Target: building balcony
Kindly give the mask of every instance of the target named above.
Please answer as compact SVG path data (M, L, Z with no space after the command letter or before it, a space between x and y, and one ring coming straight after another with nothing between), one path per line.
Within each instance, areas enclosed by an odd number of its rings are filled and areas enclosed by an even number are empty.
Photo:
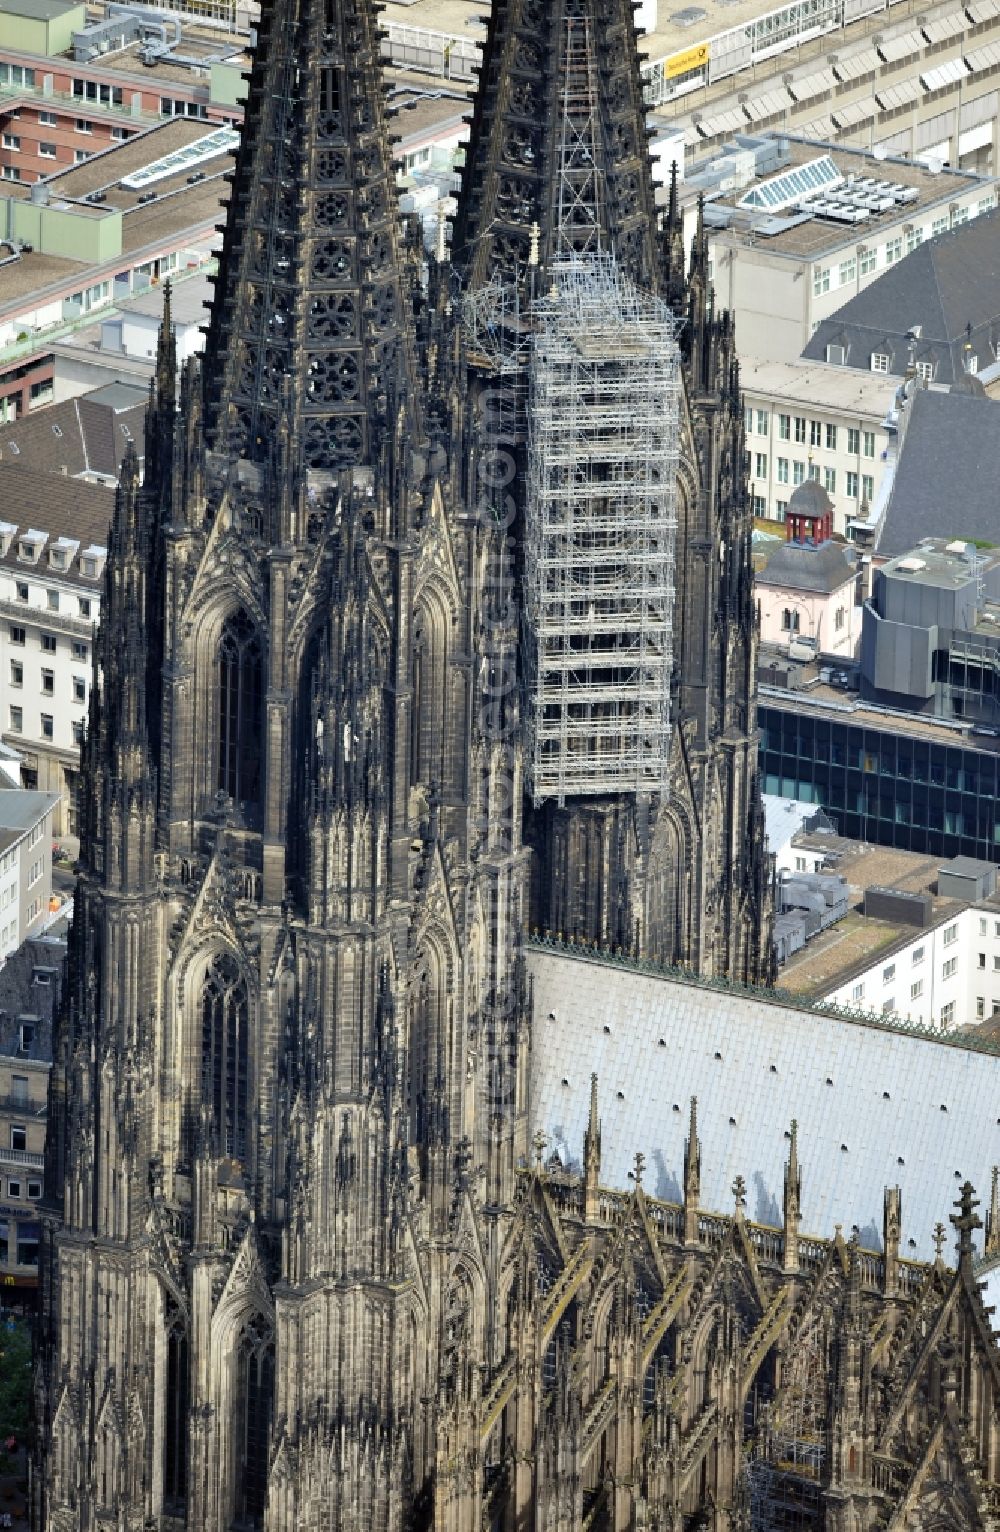
M93 641L96 626L93 622L26 603L0 598L0 614L24 626L32 625L47 631L61 632L77 638ZM87 594L91 595L91 587L86 587Z
M0 1164L9 1165L42 1170L44 1163L44 1153L21 1150L17 1150L0 1146Z

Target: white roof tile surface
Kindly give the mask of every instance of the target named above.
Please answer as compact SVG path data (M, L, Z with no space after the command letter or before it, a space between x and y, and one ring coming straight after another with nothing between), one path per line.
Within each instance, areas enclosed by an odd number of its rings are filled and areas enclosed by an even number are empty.
M902 1192L902 1255L933 1260L932 1228L948 1220L961 1182L969 1178L988 1205L992 1166L1000 1161L1000 1057L778 1003L532 947L526 955L534 993L530 1133L542 1130L567 1164L580 1165L593 1071L599 1076L603 1184L627 1190L636 1152L645 1154L647 1193L676 1203L682 1200L684 1140L688 1129L690 1096L697 1096L699 1137L702 1146L701 1203L707 1211L730 1212L734 1177L742 1174L748 1187L747 1216L780 1227L788 1128L793 1117L799 1124L803 1234L832 1237L836 1224L859 1228L867 1248L881 1248L884 1187L898 1184Z

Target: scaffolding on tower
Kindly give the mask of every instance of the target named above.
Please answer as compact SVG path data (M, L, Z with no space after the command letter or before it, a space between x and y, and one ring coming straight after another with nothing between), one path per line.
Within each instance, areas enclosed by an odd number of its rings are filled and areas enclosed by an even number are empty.
M609 256L575 254L553 264L551 292L535 304L528 406L529 439L526 543L530 780L535 801L633 791L666 795L670 757L677 480L681 378L675 319L664 303L638 290Z

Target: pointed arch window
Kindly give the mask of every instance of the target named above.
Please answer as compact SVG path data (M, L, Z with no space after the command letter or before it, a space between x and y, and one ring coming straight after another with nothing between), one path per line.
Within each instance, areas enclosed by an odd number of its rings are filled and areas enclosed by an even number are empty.
M257 803L260 791L261 743L263 723L263 652L260 635L245 611L239 610L228 619L222 631L219 646L219 750L218 787L238 803Z
M202 985L202 1096L213 1108L220 1152L238 1159L245 1158L247 1143L249 1044L249 1000L246 982L233 956L221 952L211 962Z
M272 1327L263 1315L255 1315L245 1327L240 1337L237 1354L237 1449L238 1459L236 1525L242 1528L263 1528L266 1504L269 1443L274 1387L274 1340Z

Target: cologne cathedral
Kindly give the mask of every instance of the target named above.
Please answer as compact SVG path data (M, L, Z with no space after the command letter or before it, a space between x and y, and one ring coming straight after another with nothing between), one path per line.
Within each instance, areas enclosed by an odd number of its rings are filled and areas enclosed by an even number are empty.
M399 218L373 0L265 0L204 357L178 372L167 309L143 458L123 463L111 537L83 774L81 872L51 1090L35 1397L35 1532L356 1532L576 1532L581 1529L980 1527L998 1466L1000 1368L971 1270L972 1192L960 1204L960 1267L901 1267L891 1195L883 1256L843 1239L799 1240L794 1135L781 1230L715 1215L699 1208L700 1139L693 1108L681 1206L646 1198L638 1162L631 1193L602 1187L598 1089L576 1177L529 1144L532 1014L523 943L532 929L750 985L771 980L768 869L757 780L753 682L756 641L739 383L729 317L714 312L701 225L687 263L675 190L657 214L630 0L495 0L450 251ZM931 1493L942 1520L912 1519Z

